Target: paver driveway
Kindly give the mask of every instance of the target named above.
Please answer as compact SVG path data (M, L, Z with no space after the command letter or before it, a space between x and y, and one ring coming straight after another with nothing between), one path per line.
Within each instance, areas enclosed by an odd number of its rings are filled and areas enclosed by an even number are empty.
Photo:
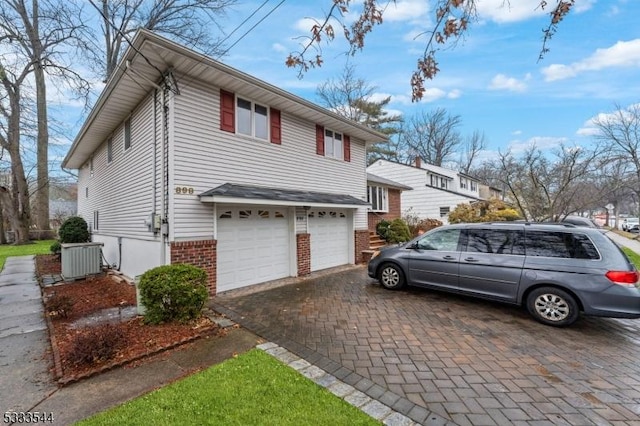
M214 307L249 329L303 357L337 372L351 384L420 422L439 423L444 418L458 424L549 424L590 425L613 424L640 425L640 320L621 320L583 317L571 328L559 329L538 324L521 308L415 288L395 292L386 290L367 277L364 267L359 266L348 270L279 287L259 287L218 295L214 301Z

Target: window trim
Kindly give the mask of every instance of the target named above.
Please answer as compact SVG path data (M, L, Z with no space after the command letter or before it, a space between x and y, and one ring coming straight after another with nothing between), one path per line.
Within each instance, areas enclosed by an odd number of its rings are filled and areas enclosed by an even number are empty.
M124 128L123 132L124 142L124 150L125 152L132 148L132 126L131 119L129 116L124 122Z
M271 112L269 107L261 103L258 103L250 99L242 97L236 95L234 103L235 121L235 128L237 134L263 141L270 141L271 127ZM251 134L244 133L240 131L240 126L239 101L249 102L250 106L249 112L250 116L250 121L249 126L251 130ZM266 110L265 121L265 126L266 134L264 138L256 135L256 106L262 107Z
M344 156L344 140L345 136L344 134L325 127L323 135L324 137L324 157L330 158L341 161L345 161ZM330 143L333 154L329 155L327 147L328 147L327 140L328 137L332 138ZM339 150L336 145L337 142L336 135L340 135L339 144ZM331 136L328 136L327 133L331 133Z
M379 213L389 213L389 203L388 188L386 187L375 185L368 185L367 190L367 201L371 206L368 211ZM374 205L372 201L374 200L374 191L376 196L378 209L374 209Z

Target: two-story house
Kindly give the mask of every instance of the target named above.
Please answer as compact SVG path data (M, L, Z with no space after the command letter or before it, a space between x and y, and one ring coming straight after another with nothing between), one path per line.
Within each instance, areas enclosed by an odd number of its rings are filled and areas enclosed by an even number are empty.
M386 141L385 136L245 73L142 29L137 33L64 159L63 167L78 170L78 213L90 223L93 241L104 243L103 254L108 263L132 278L158 265L187 262L206 269L211 294L284 277L304 275L313 271L361 261L361 250L368 248L365 144Z
M444 224L448 223L448 215L458 204L476 201L480 199L480 182L471 176L441 167L423 163L420 158L416 158L414 164L408 165L381 159L376 161L367 168L367 172L399 183L413 189L401 192L401 203L404 211L410 210L414 214L421 218L429 218L441 220Z

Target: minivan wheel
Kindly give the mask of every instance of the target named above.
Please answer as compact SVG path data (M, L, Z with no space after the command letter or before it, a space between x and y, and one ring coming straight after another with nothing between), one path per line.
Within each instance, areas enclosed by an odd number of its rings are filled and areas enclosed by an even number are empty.
M579 313L578 305L574 297L568 293L560 289L552 287L543 287L534 290L529 295L527 299L527 307L529 312L535 319L544 324L554 326L561 327L570 325L578 319Z
M405 284L405 280L403 271L396 264L388 263L383 265L379 270L378 277L379 282L381 283L383 287L394 290L402 288Z

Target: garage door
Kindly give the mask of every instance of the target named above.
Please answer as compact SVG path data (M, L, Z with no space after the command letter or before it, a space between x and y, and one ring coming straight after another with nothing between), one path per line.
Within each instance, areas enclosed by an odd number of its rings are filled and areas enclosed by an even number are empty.
M349 230L347 214L345 211L337 210L323 210L319 209L309 211L308 222L311 244L311 270L314 271L324 269L349 263Z
M218 218L217 223L218 238L217 247L217 291L225 291L271 280L290 276L290 236L288 214L286 208L257 208L253 206L233 208L219 207L217 213Z

